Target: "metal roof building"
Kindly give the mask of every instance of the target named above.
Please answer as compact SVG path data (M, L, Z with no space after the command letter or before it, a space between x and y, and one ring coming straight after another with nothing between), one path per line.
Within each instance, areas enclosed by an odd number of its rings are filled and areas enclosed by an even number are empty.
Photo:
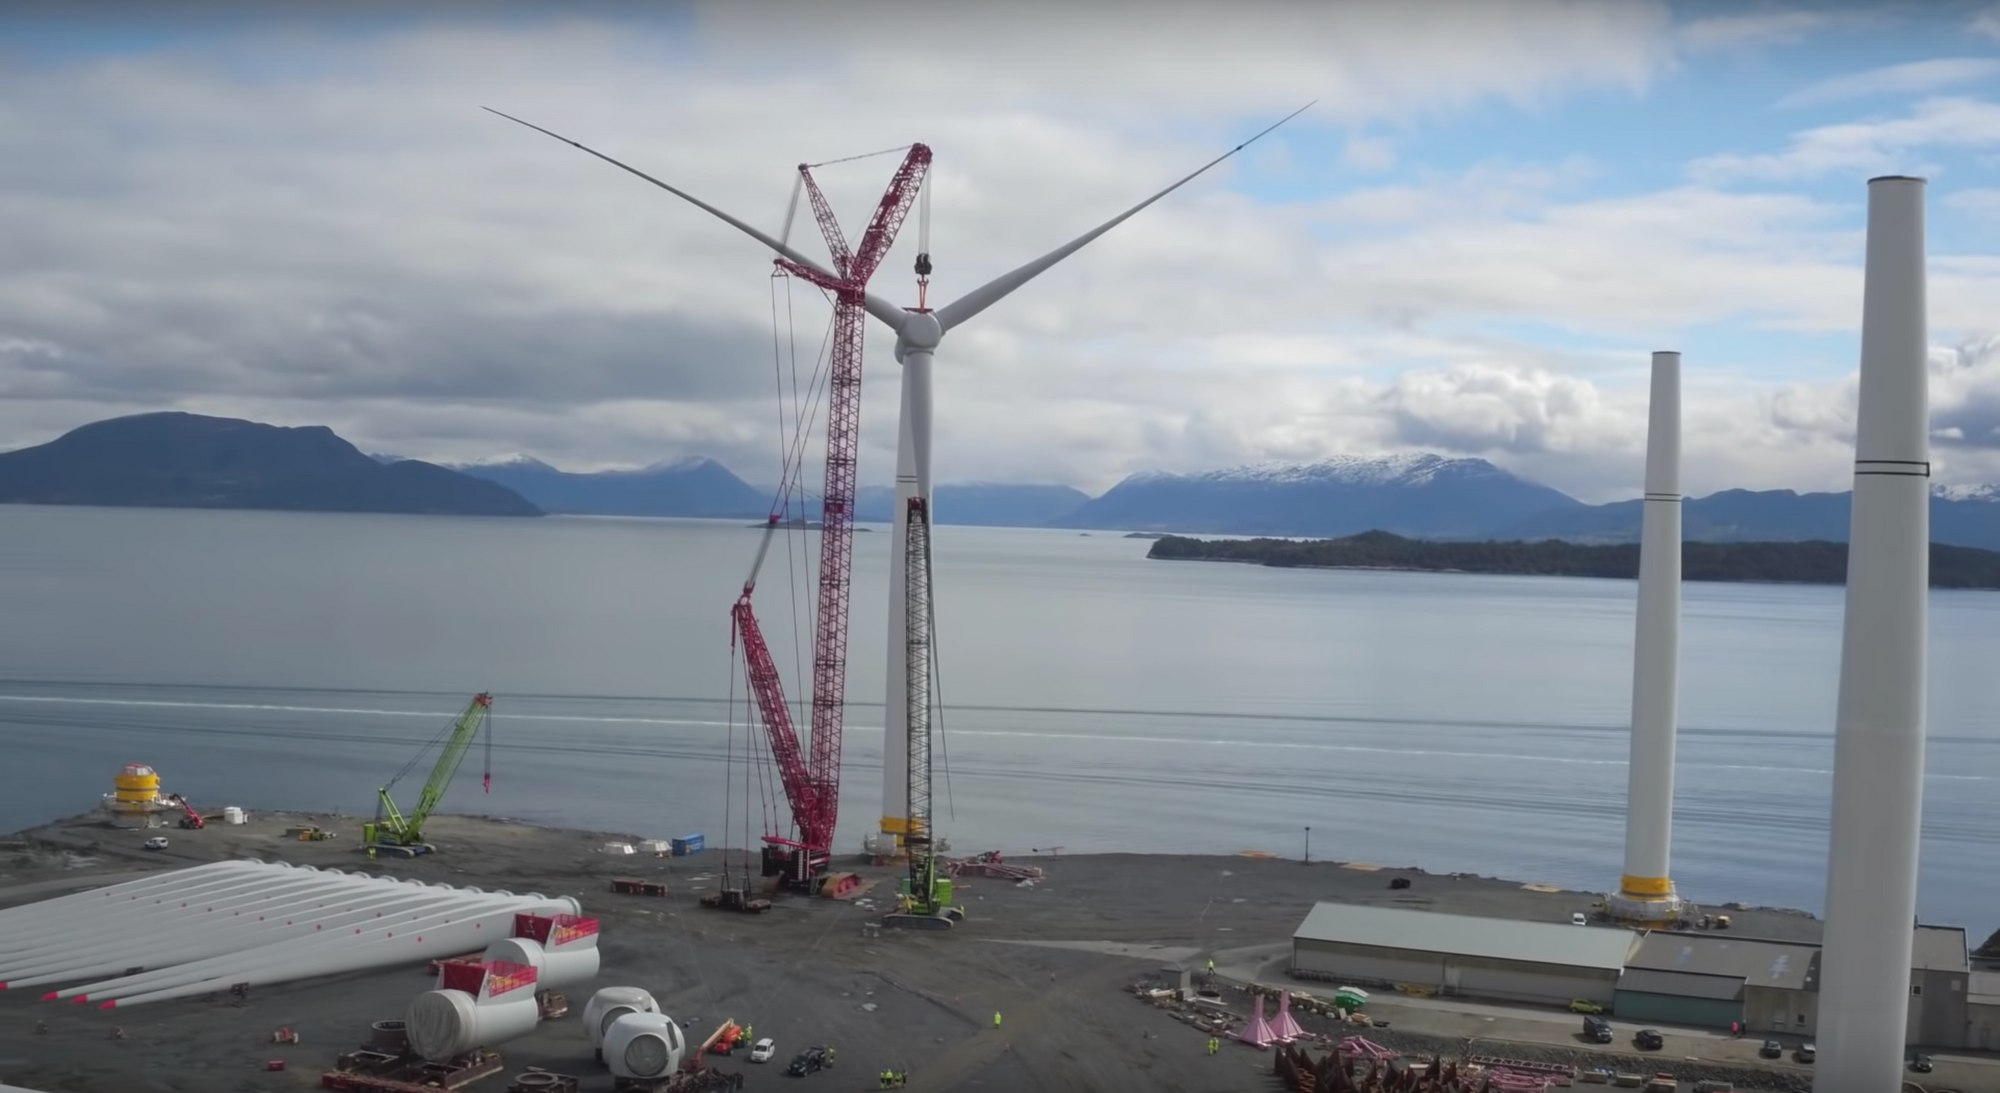
M1579 998L1611 1005L1620 973L1640 938L1627 930L1437 913L1410 909L1319 902L1294 933L1292 969L1294 976L1364 986L1400 988L1410 992L1562 1005Z
M1740 1019L1749 1031L1805 1038L1817 1034L1820 946L1810 943L1759 939L1718 932L1663 931L1648 933L1636 950L1618 987L1613 1013L1622 1018L1721 1029ZM1974 998L1963 930L1958 927L1915 926L1906 1043L1936 1048L1957 1048L1977 1043L1980 1011ZM2000 1048L2000 1007L1992 1012L1988 1041Z
M1968 973L1967 982L1968 1033L1966 1046L1984 1051L2000 1050L2000 971L1976 970Z
M1723 934L1666 931L1649 933L1638 946L1620 983L1613 1012L1624 1019L1726 1029L1732 1022L1744 1022L1751 1030L1803 1034L1813 1027L1816 1014L1819 947L1811 944L1766 941Z

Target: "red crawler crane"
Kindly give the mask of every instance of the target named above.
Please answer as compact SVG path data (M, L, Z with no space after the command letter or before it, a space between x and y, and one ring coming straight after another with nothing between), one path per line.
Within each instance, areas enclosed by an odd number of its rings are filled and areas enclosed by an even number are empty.
M851 561L867 283L893 242L919 192L933 154L921 143L911 145L853 252L849 248L831 208L804 163L799 168L801 181L833 259L834 275L780 256L776 266L827 291L834 299L834 324L830 350L826 453L811 699L810 752L803 755L775 664L755 618L751 600L764 550L732 611L735 635L741 639L751 688L767 732L796 829L797 839L767 834L763 875L783 877L787 886L812 891L827 868L837 816ZM782 515L774 511L770 519L774 531Z

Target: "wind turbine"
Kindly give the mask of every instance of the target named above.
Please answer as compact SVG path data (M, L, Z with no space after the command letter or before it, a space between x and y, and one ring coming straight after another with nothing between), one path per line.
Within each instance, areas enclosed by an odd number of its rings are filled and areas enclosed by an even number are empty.
M932 487L932 364L946 335L1121 223L1215 167L1312 106L1311 101L1168 186L1080 236L937 309L900 307L870 293L865 296L866 310L896 333L894 356L902 367L897 455L896 502L892 535L884 746L884 805L876 852L894 852L911 831L908 810L910 697L918 686L928 690L928 682L908 680L911 639L925 640L925 627L913 626L906 609L909 566L927 564L928 559L912 559L907 548L912 507L928 516ZM555 132L488 107L488 111L552 137L641 178L707 212L789 260L834 278L834 273L757 228L649 174ZM929 254L918 257L919 276L929 273Z

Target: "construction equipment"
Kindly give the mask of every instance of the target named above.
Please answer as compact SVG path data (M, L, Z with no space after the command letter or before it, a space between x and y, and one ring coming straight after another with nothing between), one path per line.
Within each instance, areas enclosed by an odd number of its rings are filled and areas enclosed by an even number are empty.
M184 814L179 821L179 827L186 829L201 829L205 827L205 820L179 793L165 795L165 800L178 806Z
M741 887L727 887L717 892L703 895L700 899L701 906L713 909L746 913L763 913L772 909L772 900L750 896Z
M800 447L788 448L779 495L750 575L732 611L732 647L740 638L745 671L778 768L796 837L766 833L761 870L793 889L816 893L828 861L837 816L861 386L865 315L871 310L884 319L898 315L893 306L868 297L867 285L919 196L933 153L921 142L910 146L854 249L850 250L834 213L805 163L799 167L798 189L806 194L832 257L832 270L814 264L786 245L655 177L558 134L497 111L490 111L583 151L698 206L772 248L777 271L808 281L832 297L834 307L827 368L826 443L812 677L810 751L803 753L776 667L752 609L751 594L774 532L784 525ZM921 280L930 272L929 254L919 254L916 267ZM795 419L801 438L806 431L802 415Z
M450 727L441 753L422 791L417 804L406 816L396 805L391 795L393 786L412 770L429 748L429 744L378 792L378 808L376 821L363 825L363 848L371 854L382 853L408 858L435 851L435 847L423 841L422 829L456 772L473 738L488 719L492 698L490 693L482 692L475 696ZM487 739L487 767L483 783L490 791L491 737L489 732Z
M909 872L899 893L898 910L883 916L883 926L945 930L964 918L964 908L950 906L954 880L940 873L932 829L930 688L933 682L930 638L933 620L930 590L931 557L927 498L914 496L908 499L906 588L907 636L908 779L905 842Z
M751 606L757 577L773 534L782 524L787 486L782 488L750 575L732 611L732 645L740 638L747 676L791 812L796 838L766 833L761 871L792 889L815 893L829 863L838 805L850 581L867 283L892 243L917 196L932 155L927 145L912 144L854 250L850 252L832 209L803 163L798 176L832 255L835 275L781 256L774 260L779 268L827 291L834 299L834 324L828 363L827 432L811 698L810 753L803 755L777 668Z
M743 1028L732 1020L725 1020L701 1045L691 1058L698 1060L704 1054L730 1055L743 1037Z

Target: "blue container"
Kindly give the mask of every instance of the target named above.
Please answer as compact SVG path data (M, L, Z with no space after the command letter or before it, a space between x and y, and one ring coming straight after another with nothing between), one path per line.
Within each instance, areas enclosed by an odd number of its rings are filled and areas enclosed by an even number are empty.
M693 834L670 839L672 856L685 856L700 852L704 849L704 836L700 834Z

